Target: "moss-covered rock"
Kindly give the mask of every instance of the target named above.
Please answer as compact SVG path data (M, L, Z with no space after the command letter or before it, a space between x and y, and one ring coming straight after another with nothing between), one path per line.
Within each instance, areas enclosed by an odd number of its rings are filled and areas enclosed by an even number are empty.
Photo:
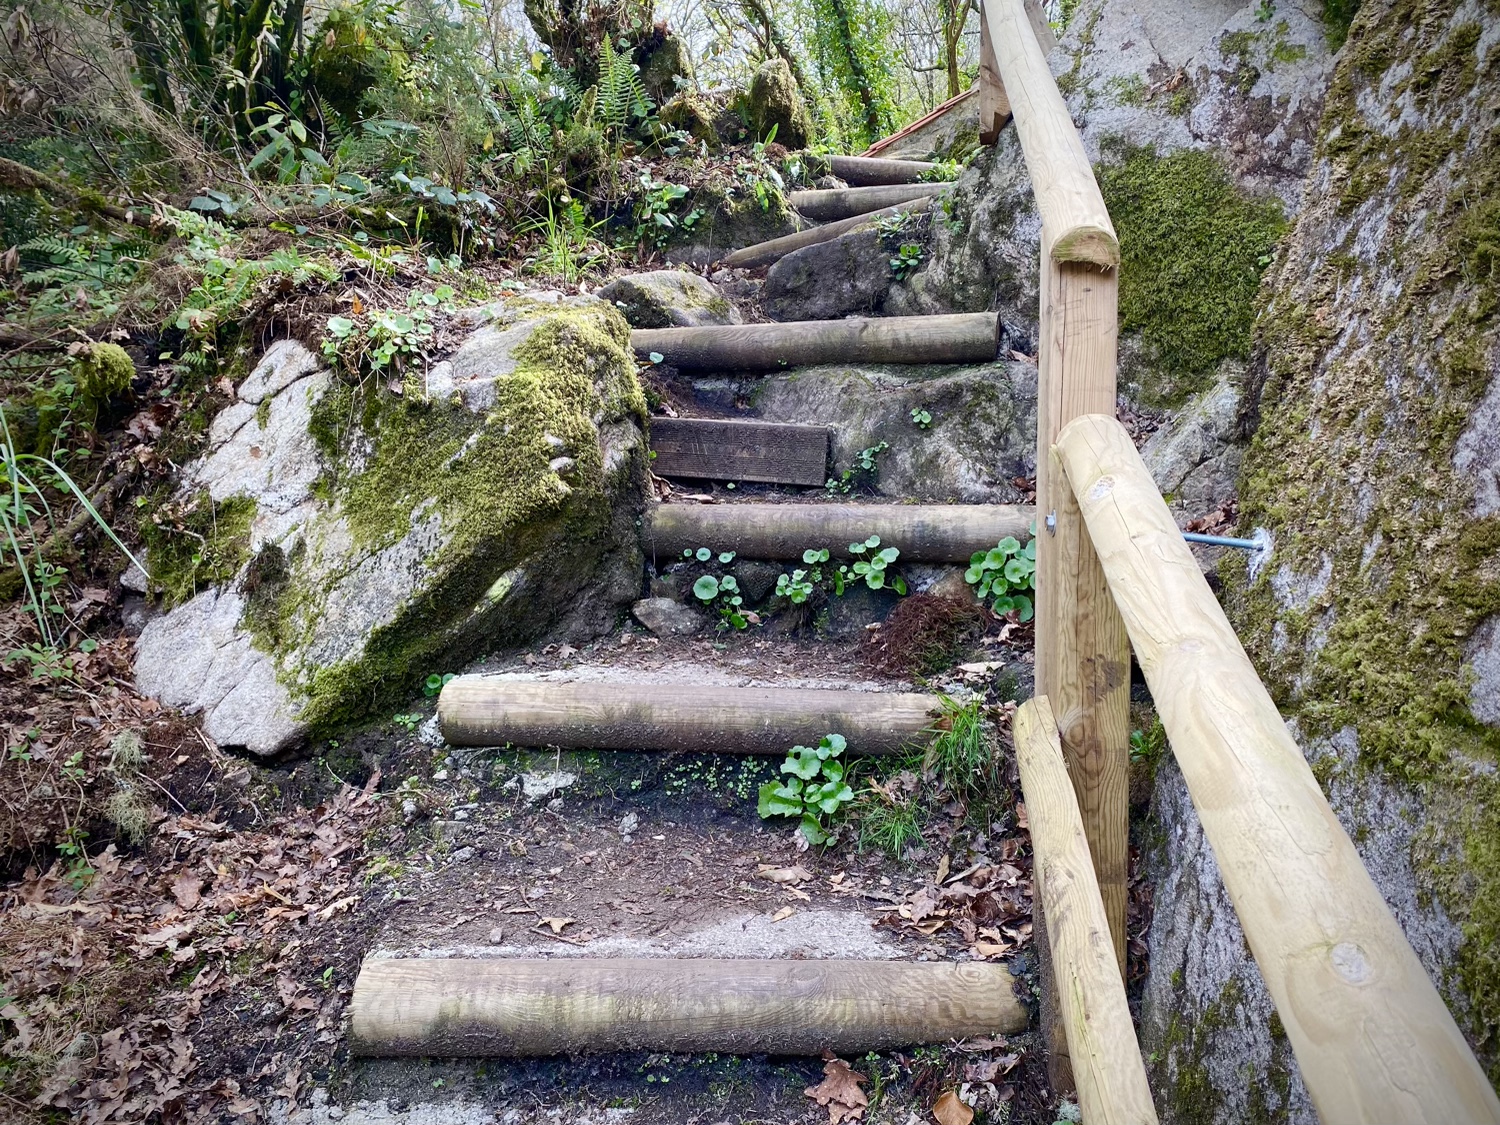
M790 148L799 148L808 144L814 135L814 125L802 93L787 62L778 56L769 59L757 69L744 99L743 110L748 123L758 139L765 139L774 128L776 142Z
M592 299L548 303L519 297L470 317L481 325L457 352L422 376L410 375L399 397L372 381L354 385L329 376L299 344L280 343L241 388L241 397L263 395L271 406L240 402L216 418L209 451L184 477L220 505L251 500L257 505L237 574L150 624L140 638L137 674L143 688L173 704L205 711L207 731L221 743L271 753L313 730L326 730L411 693L430 672L452 670L482 651L522 643L571 612L583 631L608 629L638 592L640 563L632 522L642 497L644 405L623 321L607 305Z

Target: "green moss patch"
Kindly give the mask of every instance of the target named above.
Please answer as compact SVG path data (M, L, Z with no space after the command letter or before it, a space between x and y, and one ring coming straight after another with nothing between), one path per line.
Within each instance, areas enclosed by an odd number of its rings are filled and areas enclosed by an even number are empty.
M1105 160L1095 171L1120 240L1122 257L1119 307L1122 330L1140 333L1155 373L1141 390L1150 405L1177 405L1206 386L1223 358L1248 358L1260 276L1286 226L1279 201L1253 198L1238 189L1218 159L1210 153L1184 150L1162 157L1152 149L1115 144L1107 148Z
M216 504L205 489L175 502L160 496L146 506L147 515L138 526L146 551L145 561L154 587L160 590L164 605L169 607L185 602L201 590L232 580L249 557L250 527L258 508L254 499L234 496Z

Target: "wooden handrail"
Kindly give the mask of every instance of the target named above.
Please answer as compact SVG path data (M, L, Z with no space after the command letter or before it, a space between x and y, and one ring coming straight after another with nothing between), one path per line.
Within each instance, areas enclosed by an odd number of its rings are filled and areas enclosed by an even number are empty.
M1156 1125L1156 1116L1078 806L1063 755L1055 719L1047 696L1037 696L1020 706L1014 720L1015 749L1030 824L1038 891L1046 920L1052 964L1060 998L1059 1006L1083 1120L1091 1125Z
M1298 1060L1303 1078L1320 1117L1327 1122L1500 1123L1500 1101L1344 831L1196 563L1129 435L1111 415L1075 418L1058 436L1057 449L1237 914Z
M1119 244L1081 140L1050 71L1022 0L984 0L983 11L1003 85L1020 139L1043 223L1043 253L1056 261L1088 262L1106 268L1120 264Z

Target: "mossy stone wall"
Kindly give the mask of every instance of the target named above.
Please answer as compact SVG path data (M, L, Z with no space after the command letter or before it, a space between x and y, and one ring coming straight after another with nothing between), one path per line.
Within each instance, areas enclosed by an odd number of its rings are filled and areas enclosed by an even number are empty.
M1493 121L1500 90L1500 5L1450 0L1367 1L1355 18L1329 94L1308 200L1265 289L1246 423L1255 427L1241 486L1242 522L1271 529L1277 545L1269 571L1250 584L1241 566L1229 572L1232 608L1242 635L1285 713L1300 725L1326 789L1362 777L1411 795L1420 809L1407 863L1424 912L1452 919L1462 934L1455 955L1428 965L1496 1081L1500 1070L1500 731L1474 718L1466 647L1479 625L1500 611L1500 518L1476 502L1484 465L1460 468L1455 458L1467 430L1483 423L1482 402L1500 378L1496 251L1500 239L1500 134ZM1378 822L1357 845L1378 845ZM1356 750L1337 755L1335 740Z

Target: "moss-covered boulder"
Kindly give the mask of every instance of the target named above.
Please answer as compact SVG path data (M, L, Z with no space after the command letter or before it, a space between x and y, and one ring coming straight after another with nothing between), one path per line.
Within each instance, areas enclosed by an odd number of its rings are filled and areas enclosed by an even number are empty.
M456 316L473 333L447 358L392 390L371 380L355 385L333 376L299 343L274 344L211 427L207 453L183 473L179 494L210 513L234 512L215 557L233 560L232 574L179 573L198 561L154 546L147 561L157 591L182 600L148 625L139 639L137 675L141 689L172 705L203 712L207 732L221 744L268 754L409 696L430 673L455 670L480 652L520 644L567 617L583 633L607 630L639 592L640 559L634 529L644 482L643 403L622 318L595 298L545 301L524 296Z
M801 90L787 62L778 56L768 60L757 69L743 102L744 115L757 139L765 139L774 128L776 142L790 148L799 148L808 144L814 135L814 125Z
M743 320L740 312L715 285L697 274L675 270L658 270L618 277L596 291L598 298L613 303L633 328L647 329L738 324Z

